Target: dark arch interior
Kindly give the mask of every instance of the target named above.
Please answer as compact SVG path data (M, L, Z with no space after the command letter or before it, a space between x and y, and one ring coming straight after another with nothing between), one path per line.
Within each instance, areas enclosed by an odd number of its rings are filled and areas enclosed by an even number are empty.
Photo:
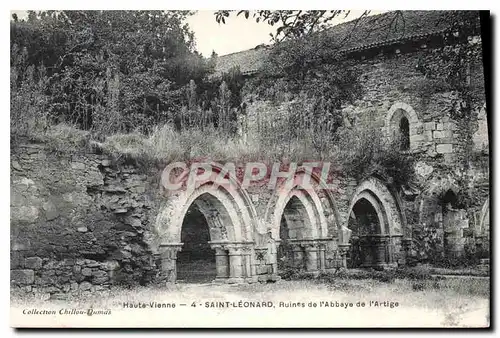
M357 201L353 207L352 212L349 218L349 227L352 231L350 252L348 253L347 260L348 267L352 268L374 266L380 259L379 254L376 249L376 235L380 235L381 226L379 220L376 210L369 200L362 198Z
M209 282L215 279L216 275L215 258L215 253L208 243L211 240L209 226L205 216L201 211L197 204L193 203L187 211L183 221L181 233L181 242L184 243L182 249L177 256L177 278L178 282L197 283Z
M452 209L457 208L458 203L458 199L455 193L450 189L443 195L442 202L444 209Z
M409 123L408 119L404 116L403 116L400 121L399 127L400 137L400 149L403 150L408 150L410 147L410 136Z
M457 231L456 227L459 222L460 212L459 213L458 199L455 193L450 189L443 195L441 200L442 208L443 245L444 253L445 257L451 257L453 254L453 245L452 240L454 236L454 231Z
M298 197L292 196L286 205L284 209L280 224L280 238L281 242L278 248L278 269L282 271L285 269L294 268L302 269L305 268L305 259L303 259L305 252L301 252L299 247L292 248L292 243L294 239L302 239L307 237L306 229L310 229L311 224L308 216L305 207Z
M376 211L374 207L371 202L364 198L362 198L357 201L353 207L353 212L355 221L352 225L356 228L350 229L359 236L380 233L380 228L379 219Z

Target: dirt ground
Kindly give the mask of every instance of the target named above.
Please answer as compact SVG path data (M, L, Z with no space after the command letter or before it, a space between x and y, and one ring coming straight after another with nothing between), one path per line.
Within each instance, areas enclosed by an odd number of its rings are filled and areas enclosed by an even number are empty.
M373 280L351 280L334 283L326 283L313 280L293 281L280 281L276 283L231 285L195 284L178 284L160 288L144 287L132 289L114 289L104 295L94 295L63 300L45 300L35 297L27 298L11 297L11 326L106 327L332 327L485 327L489 325L489 278L455 278L441 281L430 281L418 282L406 280L397 280L393 283L385 283ZM42 314L42 310L55 312L55 314Z

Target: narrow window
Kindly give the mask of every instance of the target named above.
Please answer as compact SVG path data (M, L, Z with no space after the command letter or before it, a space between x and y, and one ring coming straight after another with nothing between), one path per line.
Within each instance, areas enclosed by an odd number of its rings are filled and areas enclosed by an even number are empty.
M400 149L403 150L408 150L410 147L409 126L409 122L407 118L403 116L400 121L399 129L400 133Z

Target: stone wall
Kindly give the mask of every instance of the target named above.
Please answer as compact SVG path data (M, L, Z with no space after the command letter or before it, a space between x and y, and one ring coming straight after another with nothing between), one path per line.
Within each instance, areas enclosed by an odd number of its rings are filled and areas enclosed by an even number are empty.
M489 195L489 163L487 114L485 107L484 72L482 62L480 36L469 37L461 44L444 44L440 37L363 51L350 55L345 62L345 67L350 67L358 73L363 95L351 104L346 104L341 111L346 127L369 128L379 128L389 139L398 126L398 116L403 115L408 118L410 126L410 153L417 159L415 169L418 178L411 188L399 189L396 193L401 201L413 238L410 253L419 260L435 260L443 257L445 232L442 217L442 207L440 200L451 186L462 201L461 227L452 231L456 237L453 241L463 242L464 251L474 251L476 237L486 236L475 233L474 229L479 228L480 213ZM243 123L246 140L258 134L263 125L272 125L274 120L283 120L298 103L307 108L300 98L286 93L280 93L281 102L273 102L256 96L249 87L244 101L248 103ZM445 85L440 80L453 62L449 57L465 46L471 50L470 57L463 67L467 69L466 81L477 95L474 107L467 107L458 91ZM351 178L343 177L339 186L347 187L340 193L334 192L337 207L343 224L347 223L350 211L348 206L354 190L350 184Z
M24 144L13 148L11 154L11 278L13 285L26 291L51 293L66 292L83 292L106 289L113 284L143 284L154 281L157 271L154 252L150 249L155 233L150 227L150 218L157 214L158 175L144 173L136 166L116 163L106 156L92 153L55 153L45 146L38 144Z

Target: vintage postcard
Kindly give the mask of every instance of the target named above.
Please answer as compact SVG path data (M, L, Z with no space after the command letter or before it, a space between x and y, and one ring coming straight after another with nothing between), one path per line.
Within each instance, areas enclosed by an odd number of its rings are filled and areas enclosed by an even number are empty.
M219 10L215 11L133 10L14 10L10 12L10 326L18 328L35 327L242 328L490 327L490 151L489 147L490 15L489 11L329 10Z

